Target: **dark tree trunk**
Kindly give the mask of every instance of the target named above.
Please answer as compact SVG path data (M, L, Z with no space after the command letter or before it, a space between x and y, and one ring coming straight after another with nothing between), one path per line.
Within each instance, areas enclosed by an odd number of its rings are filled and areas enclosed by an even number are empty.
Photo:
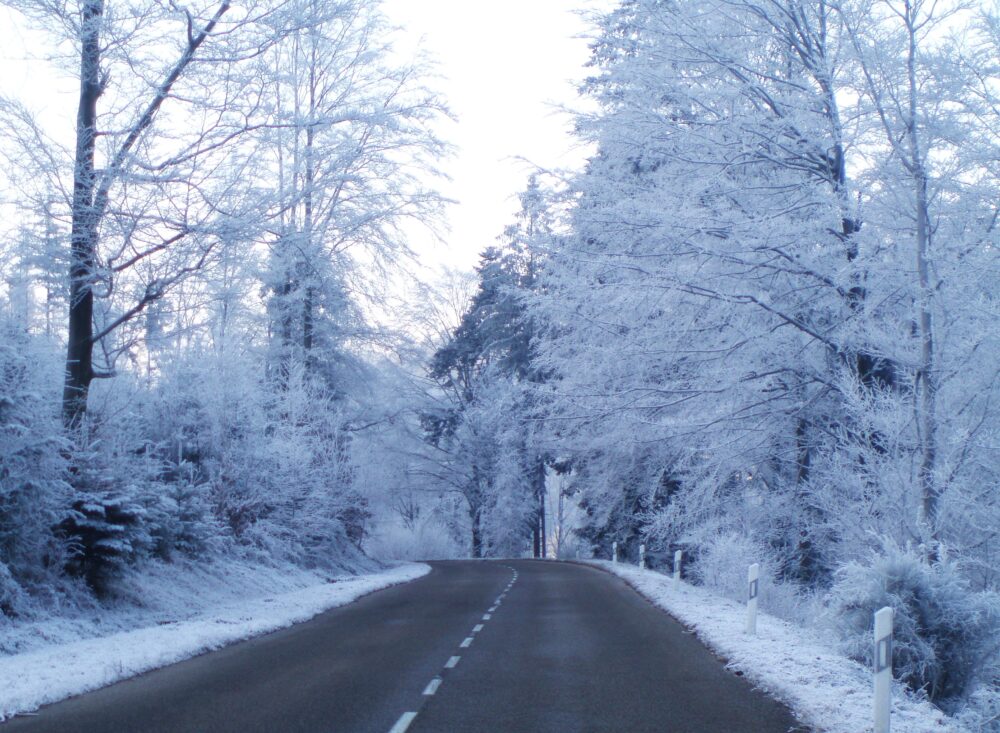
M482 557L482 539L480 521L480 513L478 509L471 511L471 527L472 549L472 557L477 559Z
M193 58L195 53L231 6L224 1L203 29L195 36L189 23L187 47L154 94L138 120L131 128L120 146L104 167L99 187L95 167L95 152L97 132L97 102L104 90L100 67L101 55L100 36L104 7L104 0L82 0L80 16L80 93L77 122L71 233L70 290L67 360L63 398L63 419L67 427L77 426L85 415L90 384L97 375L93 368L93 348L96 340L93 323L93 286L97 256L99 223L105 210L112 182L128 165L129 156L151 125L158 110L177 80ZM104 335L121 323L141 313L144 307L162 294L147 289L147 295L116 324L110 327Z
M307 353L313 348L313 328L313 309L314 289L310 286L306 288L303 305L303 348Z
M544 459L538 458L536 465L536 473L535 478L536 488L536 492L538 499L538 531L540 539L539 546L539 553L537 557L546 558L547 527L546 526L546 494L545 471L545 463Z
M67 427L76 427L85 415L90 384L94 378L93 361L93 296L92 287L96 254L97 224L94 206L97 102L102 92L100 76L100 28L103 12L103 0L85 0L81 15L81 46L80 91L77 126L71 235L70 292L67 357L63 399L63 420Z
M291 272L286 270L281 284L278 290L279 300L279 351L278 384L281 389L287 389L291 371L291 360L295 345L293 339L293 334L295 318L292 306L292 295L296 286L294 278Z
M305 290L303 305L302 323L303 327L303 348L305 355L305 362L308 369L314 367L312 351L314 343L314 305L315 291L312 286L307 286Z
M806 419L800 417L797 421L795 434L796 442L797 463L796 468L796 483L799 485L806 483L809 479L811 464L811 448L808 436L808 424Z

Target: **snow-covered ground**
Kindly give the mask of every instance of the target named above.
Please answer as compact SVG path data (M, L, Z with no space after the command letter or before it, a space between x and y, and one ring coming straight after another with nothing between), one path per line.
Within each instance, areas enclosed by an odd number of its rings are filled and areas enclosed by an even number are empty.
M115 610L102 609L102 617L56 618L0 631L2 648L22 650L0 657L0 720L75 695L242 640L301 622L331 608L347 604L368 593L423 576L431 567L420 563L406 563L376 573L328 578L302 570L235 564L210 568L190 566L185 573L175 566L161 566L160 571L142 574L132 592L143 604L122 604ZM97 635L113 626L128 629Z
M729 668L741 672L754 684L788 705L804 723L821 733L864 733L872 730L872 678L870 670L838 653L831 643L818 633L763 613L758 613L756 637L744 634L745 606L684 582L676 583L669 576L621 563L591 561L596 565L622 578L648 599L693 630L703 642L725 660ZM914 698L897 685L893 692L892 733L965 733L963 729L930 703Z

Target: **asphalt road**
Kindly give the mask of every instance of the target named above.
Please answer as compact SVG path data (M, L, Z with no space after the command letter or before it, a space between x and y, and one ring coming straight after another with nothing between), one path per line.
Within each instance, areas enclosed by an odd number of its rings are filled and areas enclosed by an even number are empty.
M40 710L37 714L0 725L0 733L273 733L530 732L783 733L800 729L788 710L738 678L679 625L613 576L588 566L536 561L432 563L433 571L422 579L379 592L285 630L225 648Z

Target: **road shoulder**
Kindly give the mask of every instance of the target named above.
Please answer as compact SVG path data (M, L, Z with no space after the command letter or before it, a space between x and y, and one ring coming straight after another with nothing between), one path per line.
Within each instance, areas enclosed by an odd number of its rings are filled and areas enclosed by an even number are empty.
M48 647L31 652L0 657L0 720L86 692L244 640L306 621L323 612L352 602L379 590L420 578L430 572L430 567L422 563L405 563L380 572L340 578L287 592L246 599L206 609L192 618Z
M841 655L818 633L764 613L758 613L757 636L744 634L745 606L685 582L676 582L668 576L622 563L591 561L581 563L602 569L622 579L640 594L691 630L701 642L724 660L727 667L773 697L789 706L802 721L814 729L826 733L854 733L870 729L872 700L871 673L861 665ZM893 703L893 733L925 733L958 732L955 723L930 703L910 697L896 684Z

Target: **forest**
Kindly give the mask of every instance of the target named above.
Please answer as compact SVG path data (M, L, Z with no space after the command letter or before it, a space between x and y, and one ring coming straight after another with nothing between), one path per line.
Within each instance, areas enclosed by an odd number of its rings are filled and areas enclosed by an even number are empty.
M390 25L375 2L301 0L198 3L2 0L48 38L61 69L79 88L71 137L16 97L0 98L0 633L35 620L121 602L122 588L153 567L235 563L352 572L397 558L466 557L610 558L613 541L632 563L645 544L652 565L669 571L675 550L686 553L685 578L739 600L748 562L760 563L762 605L781 618L835 632L848 655L870 663L871 612L896 607L895 676L973 730L1000 731L1000 468L1000 12L990 3L919 0L623 0L591 17L590 63L573 129L588 158L581 171L537 170L518 196L520 213L482 251L475 273L427 273L414 231L444 239L440 164L452 147L439 131L451 114L427 60L401 61L389 44Z

